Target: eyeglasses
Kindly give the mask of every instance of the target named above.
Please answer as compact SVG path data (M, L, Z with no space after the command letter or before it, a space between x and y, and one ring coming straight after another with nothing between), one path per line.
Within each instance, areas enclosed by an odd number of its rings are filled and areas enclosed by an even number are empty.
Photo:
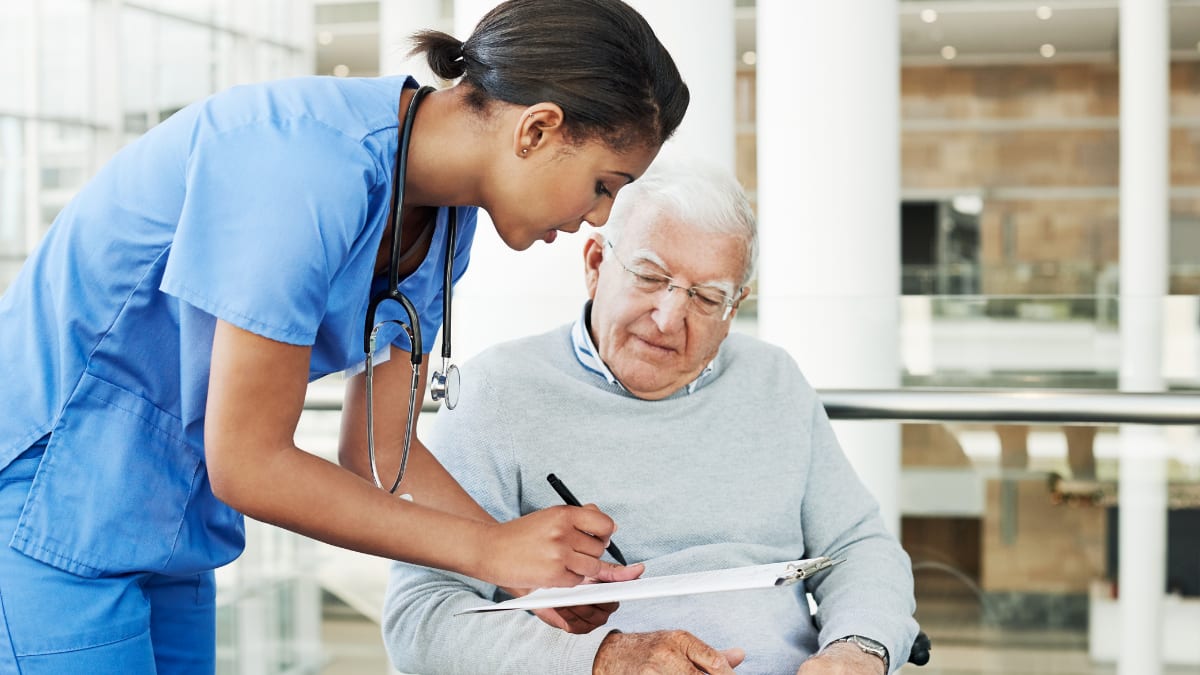
M731 316L735 301L724 293L714 288L701 286L683 287L668 276L651 272L632 269L617 257L612 241L606 240L605 245L613 254L613 259L630 275L633 288L648 294L657 293L665 289L668 293L675 289L683 290L687 295L689 309L702 316L717 318L724 322Z

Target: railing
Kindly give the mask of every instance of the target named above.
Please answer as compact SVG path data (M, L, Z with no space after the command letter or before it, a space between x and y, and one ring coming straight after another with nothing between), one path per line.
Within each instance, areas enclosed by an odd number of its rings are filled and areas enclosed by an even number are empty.
M1200 425L1200 393L1138 393L1097 390L1021 390L919 389L908 388L893 390L826 389L818 392L831 419L846 420L882 420L938 422L1188 425ZM305 403L305 410L336 411L343 405L340 396L310 394ZM438 407L427 401L421 409L425 412L435 411Z
M1086 390L1027 390L1015 391L944 389L855 390L831 389L818 392L831 419L846 420L891 420L939 422L1186 425L1200 425L1200 393L1138 393Z

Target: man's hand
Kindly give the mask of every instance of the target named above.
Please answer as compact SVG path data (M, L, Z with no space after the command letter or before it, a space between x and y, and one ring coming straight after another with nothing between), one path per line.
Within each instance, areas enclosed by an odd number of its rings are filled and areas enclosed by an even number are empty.
M733 675L733 669L745 659L744 651L736 648L719 651L711 647L689 633L677 630L645 633L612 633L605 638L597 652L593 666L593 675L635 675L685 673L690 674L701 672L710 675Z
M797 671L797 675L885 675L885 667L883 659L863 651L853 644L843 643L833 643L817 654L805 661Z
M569 633L582 634L587 633L606 623L611 614L619 608L619 603L613 603L557 608L549 608L533 610L533 614L549 625L559 628ZM602 570L603 579L586 579L583 583L596 583L600 581L625 581L637 578L643 573L645 568L642 563L627 566L612 565ZM515 597L527 594L524 590L518 593L508 592ZM610 564L602 561L605 566Z

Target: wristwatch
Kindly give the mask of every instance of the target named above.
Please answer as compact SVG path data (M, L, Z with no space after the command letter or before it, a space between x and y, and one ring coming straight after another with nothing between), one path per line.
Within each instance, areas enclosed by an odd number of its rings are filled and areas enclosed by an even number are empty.
M883 661L885 674L889 671L890 663L887 647L879 642L872 639L857 635L850 635L835 640L830 644L844 642L852 644L856 646L862 651L877 657Z

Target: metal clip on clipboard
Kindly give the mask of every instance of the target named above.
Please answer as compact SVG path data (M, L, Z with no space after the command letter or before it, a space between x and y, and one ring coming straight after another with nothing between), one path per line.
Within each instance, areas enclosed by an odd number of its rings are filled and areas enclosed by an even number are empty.
M844 559L836 560L824 556L802 561L798 564L794 563L787 564L785 573L776 579L774 585L779 586L790 585L812 576L817 573L844 561Z

